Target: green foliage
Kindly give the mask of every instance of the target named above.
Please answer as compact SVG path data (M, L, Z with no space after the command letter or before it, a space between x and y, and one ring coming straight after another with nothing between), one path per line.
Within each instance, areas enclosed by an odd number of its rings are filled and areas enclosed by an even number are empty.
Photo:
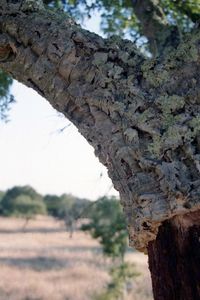
M1 206L3 214L3 215L7 216L11 216L12 215L25 217L29 216L30 217L37 214L45 214L46 212L46 208L41 195L37 193L34 189L29 186L25 186L23 187L14 187L6 192L1 202Z
M102 0L95 1L79 0L70 0L58 1L45 0L44 2L53 6L60 7L64 6L66 11L72 15L77 21L83 21L87 17L92 17L95 11L98 11L101 17L101 28L102 32L108 36L115 34L124 37L128 37L135 41L140 40L143 35L142 28L134 12L133 6L131 0L120 1ZM185 0L187 1L177 0L172 1L170 0L160 0L159 4L166 16L169 24L178 26L181 33L183 33L191 30L195 22L199 20L200 10L200 0ZM144 43L143 39L140 43Z
M76 201L80 201L77 198L69 194L63 194L60 198L60 202L61 200L58 210L58 217L61 219L67 219L68 217L73 215L74 217L75 218L76 218L75 213L73 209L74 205L75 205Z
M5 192L1 191L0 192L0 204L5 194Z
M52 195L47 195L43 197L32 188L33 187L28 186L20 187L16 186L6 191L5 193L0 191L0 214L7 216L13 215L18 216L29 216L37 214L47 214L59 219L63 219L67 224L69 219L71 222L76 220L84 214L86 217L85 211L87 211L87 207L90 206L90 201L86 199L81 199L68 194L63 194L62 196Z
M125 219L122 210L119 200L114 197L109 198L105 197L101 197L91 208L91 213L90 220L88 224L82 226L82 229L91 233L92 237L98 239L103 249L103 253L107 256L113 259L120 258L121 262L121 265L116 264L116 260L113 260L114 266L110 271L111 280L106 289L106 290L101 293L96 294L93 299L96 300L113 300L122 299L122 297L127 288L127 285L130 279L134 277L139 275L135 270L134 265L128 263L124 263L124 257L127 246L127 231Z
M61 202L61 198L59 196L55 195L45 195L44 198L44 202L46 206L48 214L54 217L59 217L59 209L62 204Z
M31 217L38 214L44 214L45 212L45 207L42 201L32 201L34 200L30 197L26 195L23 195L16 197L14 203L13 201L12 211L10 211L10 214L21 217Z
M165 12L168 17L171 17L172 21L176 22L182 30L187 31L191 26L191 22L195 22L199 20L200 12L200 0L185 0L187 1L179 0L172 1L170 0L161 0L161 4Z
M111 278L111 282L108 284L107 288L103 293L99 294L94 297L94 300L113 300L122 299L124 292L129 281L131 279L139 275L140 274L135 271L135 266L132 264L124 263L120 265L113 267L110 271Z
M116 198L112 197L112 198L103 197L98 200L93 207L93 210L91 214L91 218L89 223L82 226L82 230L90 232L93 238L99 239L100 242L103 248L103 253L113 258L119 257L123 260L127 245L127 230L125 221L121 206L119 202Z
M5 192L1 191L0 192L0 216L2 213L2 204L1 203L3 198L5 194Z
M69 194L64 194L60 196L52 195L47 195L44 197L44 201L46 205L48 213L49 214L57 218L67 220L65 219L69 218L74 220L79 218L85 210L90 203L90 201L86 199L80 199Z

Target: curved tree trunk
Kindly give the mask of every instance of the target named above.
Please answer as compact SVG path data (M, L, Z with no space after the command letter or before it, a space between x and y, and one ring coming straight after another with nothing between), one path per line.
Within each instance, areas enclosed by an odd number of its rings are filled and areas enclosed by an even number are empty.
M184 232L188 238L181 237L181 229L174 224L173 217L191 214L200 209L200 97L200 34L197 30L183 42L176 50L172 50L162 61L145 59L131 42L118 39L105 40L98 36L82 29L63 13L58 14L44 9L40 0L32 1L0 0L0 67L16 79L35 90L48 100L55 109L61 112L76 125L81 133L95 149L95 154L106 167L115 187L119 191L129 227L130 243L138 249L149 253L155 299L176 299L164 292L159 286L160 282L155 275L161 269L164 277L172 273L170 264L171 258L177 271L177 277L181 273L180 268L186 272L187 267L173 258L173 252L167 252L169 264L162 270L165 248L163 241L170 241L175 246L176 257L180 255L179 239L183 245L184 252L183 256L188 257L187 250L192 246L199 229L191 217L191 227ZM175 280L170 284L181 291L184 287L177 288ZM193 283L185 279L188 285ZM195 290L193 286L189 290Z

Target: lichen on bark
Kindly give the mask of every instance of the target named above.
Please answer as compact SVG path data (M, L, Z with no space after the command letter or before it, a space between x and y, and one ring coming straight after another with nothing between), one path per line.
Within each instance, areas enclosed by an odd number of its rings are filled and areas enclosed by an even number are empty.
M34 12L39 11L44 9L43 1L39 0L23 0L21 5L20 10L26 12Z

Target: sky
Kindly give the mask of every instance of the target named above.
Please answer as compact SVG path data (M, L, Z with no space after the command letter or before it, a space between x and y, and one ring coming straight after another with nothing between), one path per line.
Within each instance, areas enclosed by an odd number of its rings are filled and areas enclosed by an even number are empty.
M40 96L34 91L15 81L11 91L17 102L13 105L9 115L10 122L6 123L0 123L0 190L5 190L17 185L30 185L42 194L57 194L70 193L76 196L93 200L105 195L119 195L113 188L110 180L107 175L107 170L99 162L94 153L93 149L70 122L60 114L55 111L45 99ZM85 27L90 30L99 33L99 16L97 15L86 22Z

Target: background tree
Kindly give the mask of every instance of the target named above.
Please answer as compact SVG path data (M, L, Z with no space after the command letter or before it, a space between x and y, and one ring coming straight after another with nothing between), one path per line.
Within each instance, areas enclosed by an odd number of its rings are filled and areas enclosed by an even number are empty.
M2 209L1 202L5 194L5 192L1 191L0 192L0 214L2 214Z
M80 199L71 195L63 194L61 197L61 204L59 208L59 218L63 220L64 220L65 225L70 234L70 237L72 237L74 232L76 229L77 221L82 217L87 216L87 213L84 212L88 210L87 209L88 205L90 205L90 201L86 199Z
M89 231L93 238L98 240L102 246L102 249L105 256L112 258L113 262L113 266L111 267L110 272L111 280L106 289L106 290L99 294L94 297L95 300L110 300L125 299L125 295L127 290L127 285L131 279L139 275L135 270L134 265L125 262L124 257L128 247L128 237L126 224L123 212L119 200L114 197L102 197L97 200L91 207L91 211L89 221L89 223L82 225L81 229L85 231Z
M3 210L3 215L8 216L17 216L24 217L28 220L27 221L35 215L40 214L45 214L46 212L46 208L41 195L37 193L34 189L29 186L20 187L16 186L8 190L3 197L1 202L2 212Z
M92 237L98 239L103 248L103 252L104 254L113 258L119 258L123 263L125 253L127 246L128 239L126 223L124 217L120 203L115 197L107 198L109 197L103 197L98 199L92 207L92 211L90 215L89 223L82 226L82 230L91 232Z
M129 283L130 279L138 275L133 264L127 263L124 260L125 252L127 251L128 243L128 237L126 224L125 220L119 200L114 197L102 197L97 200L90 208L90 214L89 223L82 225L82 230L91 232L92 237L98 240L102 246L103 252L105 256L112 258L113 262L113 266L110 270L111 281L108 285L106 290L101 293L99 293L93 298L96 300L111 300L124 299L125 294L127 290L127 284Z
M117 35L125 38L129 38L144 50L150 50L154 52L160 50L161 53L171 42L175 47L185 33L191 31L195 23L199 20L200 8L200 4L199 0L191 0L183 1L177 0L173 1L165 0L141 0L112 1L108 0L92 1L82 0L58 1L44 0L45 3L51 6L62 7L75 19L80 22L84 22L85 18L91 17L97 10L101 17L101 31L107 36Z
M3 197L4 197L5 192L1 191L0 192L0 202L1 202Z
M0 20L1 32L0 47L1 51L0 60L1 68L26 85L33 88L50 102L54 108L61 112L77 126L79 130L93 147L101 162L106 166L115 187L120 193L121 199L128 222L130 242L142 251L148 252L155 299L200 299L199 289L200 273L197 268L199 259L199 248L193 246L198 244L200 228L199 221L199 169L200 159L199 154L200 108L199 104L200 36L198 23L194 26L199 13L197 0L183 5L178 0L173 8L179 12L173 15L171 2L152 0L131 1L132 8L138 20L140 31L149 41L150 58L145 57L133 43L117 38L104 39L77 26L69 16L61 12L45 9L41 1L23 0L0 0ZM189 26L178 26L178 15L182 15L190 22ZM169 244L173 245L173 251L167 251ZM183 33L186 27L189 34Z
M44 197L44 201L46 205L49 216L50 215L64 221L66 228L70 233L71 238L76 227L76 223L79 218L83 217L87 217L87 209L89 205L90 207L90 201L86 199L81 199L69 194L64 194L60 196L52 195L47 195Z
M49 195L45 195L43 199L44 199L44 202L46 206L48 214L54 217L59 218L60 206L62 205L62 201L60 196L55 195L51 195L47 194Z

